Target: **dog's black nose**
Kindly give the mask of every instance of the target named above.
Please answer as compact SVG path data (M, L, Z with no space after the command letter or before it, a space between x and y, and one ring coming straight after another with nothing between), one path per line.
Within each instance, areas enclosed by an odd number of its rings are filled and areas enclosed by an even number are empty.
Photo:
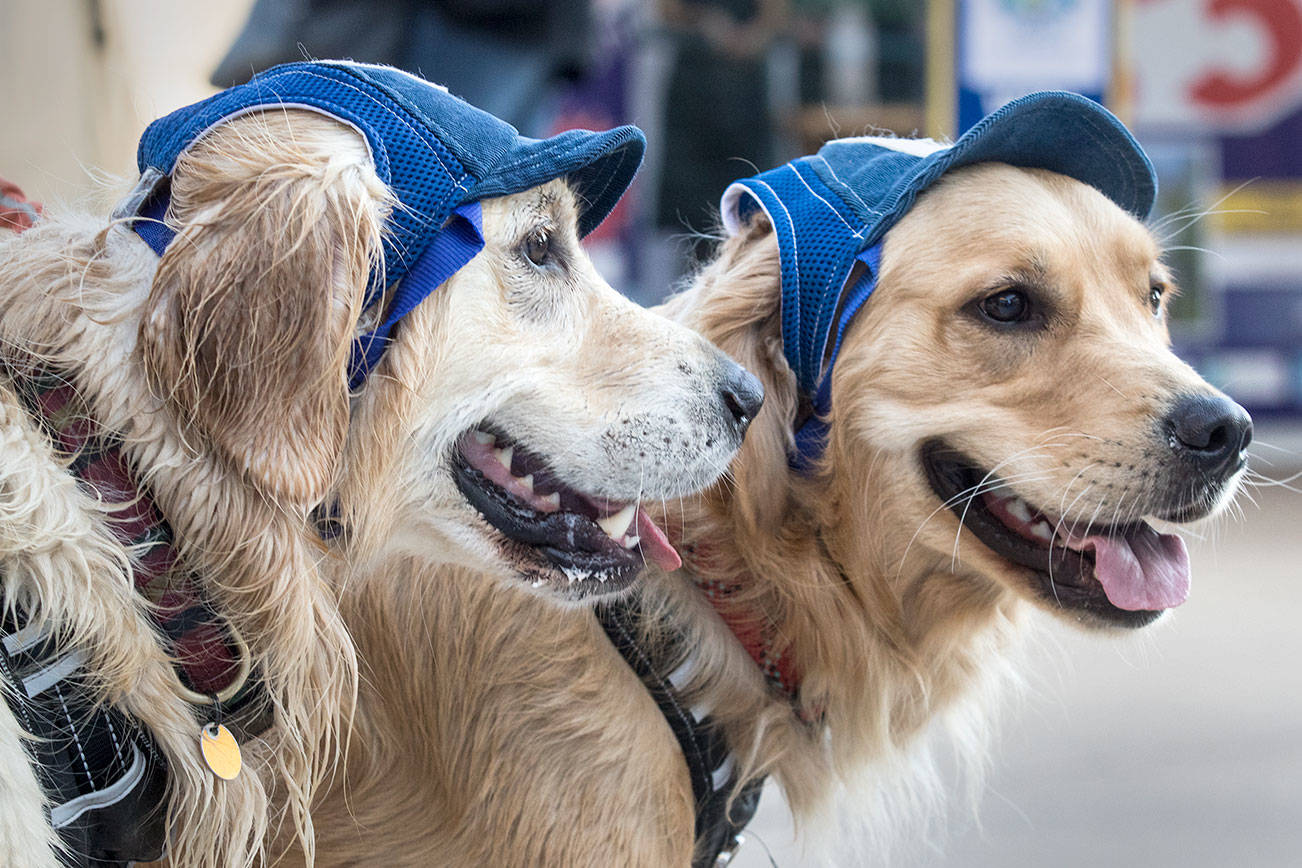
M720 392L724 405L736 424L739 435L744 433L762 406L765 391L758 379L740 365L728 360L724 366L720 388Z
M1208 474L1223 474L1235 472L1245 459L1243 453L1251 441L1253 428L1251 418L1245 409L1224 396L1198 395L1186 395L1178 398L1167 418L1168 442L1175 451Z

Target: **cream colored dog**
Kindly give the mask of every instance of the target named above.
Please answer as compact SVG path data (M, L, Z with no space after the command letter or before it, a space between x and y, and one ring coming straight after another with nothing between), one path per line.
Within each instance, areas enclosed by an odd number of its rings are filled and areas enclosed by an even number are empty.
M760 373L769 397L732 468L732 481L664 509L687 563L683 573L653 576L639 588L652 649L659 641L693 658L685 701L719 720L744 780L770 774L781 784L802 828L835 822L824 841L853 843L910 813L935 782L922 735L937 724L955 738L960 758L981 766L990 718L1028 609L1041 608L1070 623L1111 630L1149 623L1188 588L1182 546L1147 525L1148 516L1183 522L1211 515L1232 497L1242 472L1248 418L1170 352L1163 312L1174 288L1150 232L1096 190L1053 172L984 164L952 171L929 189L886 236L877 293L849 329L835 371L828 447L812 476L792 471L787 456L803 409L781 347L778 248L766 216L756 213L667 311ZM588 612L536 608L525 592L495 593L469 570L431 570L395 556L349 588L342 603L366 672L346 771L313 809L320 830L318 864L598 866L687 866L693 855L693 797L681 752L656 705ZM755 624L768 650L800 677L795 701L775 691L720 616ZM706 584L732 589L717 612L701 591ZM879 788L889 821L859 797Z
M185 564L198 573L219 611L245 637L276 711L276 726L244 747L246 771L233 781L218 781L202 766L196 746L202 713L182 699L144 600L132 591L132 556L106 528L103 506L79 487L7 385L0 386L0 550L4 599L87 655L93 693L139 720L156 739L171 768L171 856L178 865L245 865L273 830L293 836L311 853L313 824L305 809L341 749L341 725L352 713L357 669L353 643L337 609L337 593L366 581L378 560L468 564L526 595L575 600L628 584L646 559L671 568L679 561L637 502L678 498L714 481L726 467L761 399L757 382L700 337L626 302L597 275L577 239L575 197L563 180L483 204L485 249L410 315L367 385L350 396L346 368L350 347L374 314L360 307L393 199L376 175L364 140L353 129L316 113L290 110L239 116L211 131L184 154L172 176L170 219L179 234L160 261L126 225L74 214L51 215L21 236L0 236L0 338L6 351L36 357L73 378L99 425L122 435L127 455L169 521ZM0 702L0 865L54 866L55 842L15 716ZM337 535L323 543L314 514L330 512ZM290 811L285 827L269 806L273 789Z

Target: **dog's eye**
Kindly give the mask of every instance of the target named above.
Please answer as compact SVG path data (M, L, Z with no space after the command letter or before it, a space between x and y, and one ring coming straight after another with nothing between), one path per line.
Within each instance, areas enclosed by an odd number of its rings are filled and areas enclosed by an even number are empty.
M551 252L550 238L546 232L537 232L529 237L525 244L524 251L526 256L534 265L541 266L548 262Z
M1032 307L1027 293L1019 289L1004 289L987 297L981 301L979 307L982 314L989 319L997 323L1006 324L1023 322L1030 318Z
M1150 288L1149 303L1155 315L1160 311L1162 299L1165 292L1165 286L1161 284L1153 284Z

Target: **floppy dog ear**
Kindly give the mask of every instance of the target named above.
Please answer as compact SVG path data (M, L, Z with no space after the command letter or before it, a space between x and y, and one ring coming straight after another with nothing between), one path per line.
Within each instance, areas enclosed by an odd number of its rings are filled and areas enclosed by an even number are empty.
M179 231L160 261L140 328L140 342L152 385L176 411L187 432L201 436L226 466L276 500L311 505L322 500L336 472L348 425L347 364L369 277L381 254L381 234L391 195L375 173L363 138L349 127L309 111L278 111L249 115L226 122L190 147L178 160L172 178L168 221Z
M760 379L765 389L765 401L747 433L731 471L738 484L727 487L728 496L754 495L746 502L734 501L733 515L748 525L748 531L764 534L780 527L787 512L790 483L787 456L793 444L794 423L798 408L797 382L782 352L780 270L778 246L767 216L757 212L731 237L722 243L718 256L699 276L696 293L688 293L668 302L665 313L696 330Z

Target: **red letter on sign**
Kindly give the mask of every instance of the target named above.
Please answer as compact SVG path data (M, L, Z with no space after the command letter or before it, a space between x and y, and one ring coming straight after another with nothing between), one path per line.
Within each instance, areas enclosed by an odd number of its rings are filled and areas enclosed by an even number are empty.
M1211 0L1206 10L1211 18L1222 18L1237 13L1250 14L1269 39L1270 55L1261 72L1245 77L1237 77L1220 70L1210 72L1191 85L1191 96L1196 103L1215 108L1230 108L1250 102L1268 92L1295 71L1302 59L1302 14L1294 0Z

